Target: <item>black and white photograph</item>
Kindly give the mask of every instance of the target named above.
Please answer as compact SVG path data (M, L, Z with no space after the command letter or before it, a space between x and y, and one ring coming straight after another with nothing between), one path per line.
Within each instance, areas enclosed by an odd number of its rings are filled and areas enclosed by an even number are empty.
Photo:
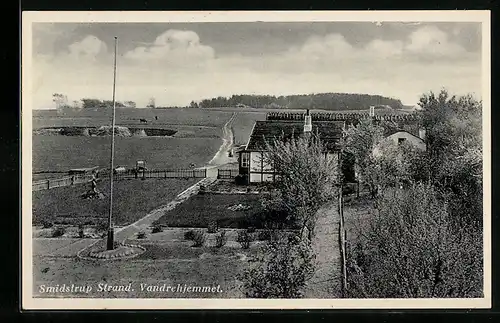
M45 309L372 308L491 308L490 16L488 11L204 12L62 12L24 12L22 30L22 296L24 309Z

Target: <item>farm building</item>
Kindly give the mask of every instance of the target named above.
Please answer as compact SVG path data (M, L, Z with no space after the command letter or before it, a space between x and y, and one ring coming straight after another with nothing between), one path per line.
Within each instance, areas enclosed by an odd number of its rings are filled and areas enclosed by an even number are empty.
M256 121L253 128L247 144L244 149L239 151L239 175L246 175L249 183L267 182L274 181L277 176L271 166L263 158L266 148L266 140L271 140L282 136L285 140L299 136L308 133L317 133L326 148L325 156L339 157L341 152L340 145L340 141L343 135L343 130L345 125L345 121L313 121L308 110L303 120L274 120ZM353 173L353 169L349 172Z
M385 138L373 149L373 154L376 155L380 154L379 149L382 145L392 144L394 145L398 145L404 142L409 143L416 148L422 151L426 151L425 134L425 130L420 128L412 127L415 129L413 131L407 128L403 129L391 130L385 133Z

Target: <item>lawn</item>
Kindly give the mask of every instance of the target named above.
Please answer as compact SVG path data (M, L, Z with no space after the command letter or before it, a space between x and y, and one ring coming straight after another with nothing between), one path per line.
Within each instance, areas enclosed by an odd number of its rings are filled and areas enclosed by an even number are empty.
M245 250L238 246L217 248L206 246L196 248L191 246L191 242L169 238L170 232L149 235L147 240L132 240L128 243L140 244L147 248L145 252L135 258L125 260L103 261L82 260L76 257L54 257L34 256L33 261L33 289L34 297L89 297L112 298L228 298L242 297L238 277L248 265L249 259L257 254L260 249L257 244ZM160 286L164 284L171 286L183 285L194 286L220 286L221 293L177 293L170 291L153 291L141 290L141 284ZM41 293L41 286L55 286L59 284L92 286L91 293L57 294L47 294ZM131 284L133 290L129 292L104 292L98 291L98 285L106 283L112 285L126 285Z
M216 220L220 227L231 228L246 228L249 226L254 226L260 229L261 225L256 219L263 210L261 203L262 195L256 194L204 194L193 196L183 203L179 205L174 209L165 213L165 215L158 220L159 224L175 227L199 227L206 228L210 221ZM247 210L239 210L233 211L228 208L239 204L251 207Z
M33 201L32 205L33 215L33 224L40 224L43 220L54 221L65 224L75 224L81 221L91 224L98 224L107 219L109 208L109 180L104 180L98 183L98 189L103 192L106 198L93 200L81 199L81 194L85 193L90 187L83 184L70 187L63 187L33 192ZM124 225L132 223L143 217L149 212L161 206L169 203L176 195L196 182L196 179L149 179L145 180L135 179L114 181L114 192L113 215L116 225Z

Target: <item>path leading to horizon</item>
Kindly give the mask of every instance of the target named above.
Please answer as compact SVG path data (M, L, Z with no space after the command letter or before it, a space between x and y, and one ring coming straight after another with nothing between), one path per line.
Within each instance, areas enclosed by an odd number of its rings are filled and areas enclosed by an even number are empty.
M339 219L337 203L332 203L325 206L318 211L318 219L315 229L316 231L312 241L312 247L316 257L316 269L314 275L308 282L304 295L308 298L341 298L341 270L339 238Z

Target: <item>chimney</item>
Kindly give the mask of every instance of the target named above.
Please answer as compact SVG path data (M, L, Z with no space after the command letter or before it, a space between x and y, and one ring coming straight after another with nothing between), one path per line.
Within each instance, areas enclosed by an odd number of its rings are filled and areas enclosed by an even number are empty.
M423 140L425 140L426 131L425 128L419 128L419 137Z
M369 113L370 117L374 117L375 113L374 112L375 107L374 106L370 106Z
M313 131L312 130L312 122L311 117L309 113L309 109L308 108L305 116L305 120L304 127L303 129L304 133Z

